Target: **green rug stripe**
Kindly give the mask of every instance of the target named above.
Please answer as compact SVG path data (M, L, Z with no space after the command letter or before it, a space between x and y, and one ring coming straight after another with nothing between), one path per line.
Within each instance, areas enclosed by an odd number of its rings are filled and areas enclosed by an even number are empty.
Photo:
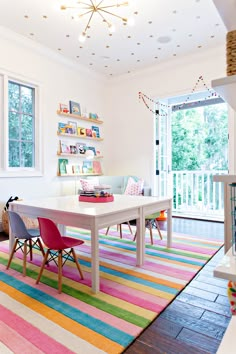
M123 309L117 306L110 304L95 297L72 287L64 284L62 284L62 291L67 294L81 301L121 319L138 326L139 327L144 328L151 322L143 317L136 314ZM58 288L58 281L48 277L43 274L40 281L45 284L56 289ZM10 268L22 273L23 268L22 265L15 263L13 258ZM38 273L28 268L26 271L26 275L36 280ZM7 264L7 262L4 258L0 257L0 264Z
M22 282L7 274L0 271L0 279L8 285L30 297L59 312L65 316L80 324L123 346L127 346L134 337L118 329L113 327L108 324L85 313L76 308L65 303L47 294L42 291L30 286L25 283L22 287Z

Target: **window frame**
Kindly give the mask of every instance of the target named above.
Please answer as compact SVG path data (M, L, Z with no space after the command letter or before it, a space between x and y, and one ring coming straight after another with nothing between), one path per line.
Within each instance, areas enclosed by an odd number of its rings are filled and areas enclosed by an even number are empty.
M42 162L42 153L41 132L40 95L41 89L40 84L30 79L23 78L18 75L5 72L0 70L0 93L2 89L2 94L0 97L0 103L2 108L0 112L0 137L1 141L0 158L0 177L38 177L43 175ZM35 149L34 153L35 157L35 167L9 167L8 164L9 140L8 126L9 126L8 98L8 87L9 81L15 82L20 85L24 85L34 89L35 102L34 103L35 110L34 129L34 143Z

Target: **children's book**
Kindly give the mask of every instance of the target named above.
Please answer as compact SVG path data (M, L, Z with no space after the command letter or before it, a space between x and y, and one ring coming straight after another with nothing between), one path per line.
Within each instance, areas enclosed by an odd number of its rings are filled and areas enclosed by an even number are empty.
M73 168L73 173L78 175L81 171L80 170L80 166L78 165L74 165L72 166Z
M67 124L65 123L59 122L58 125L58 133L61 134L65 134L66 132L66 128Z
M58 162L59 174L62 175L66 175L67 173L67 171L68 159L59 159Z
M70 145L70 153L73 154L77 154L77 150L76 145Z
M66 166L66 171L68 175L73 175L73 165L68 163Z
M79 136L83 136L86 137L86 129L81 127L77 127L79 128L76 130L78 130L78 134Z
M102 170L100 161L95 161L97 160L93 161L93 172L97 174L102 174Z
M86 136L88 137L92 137L92 129L86 129Z
M83 173L93 173L93 166L92 161L83 161L83 165L82 170Z
M95 147L89 146L88 145L87 150L92 150L95 156L96 156L96 151Z
M86 150L86 144L84 143L79 142L75 144L77 145L76 146L77 154L83 154L81 155L85 154Z
M70 152L70 147L68 143L64 141L60 141L60 152L62 153L69 154Z
M100 138L100 134L99 127L97 126L92 126L91 129L92 127L92 131L96 133L96 137L99 138Z

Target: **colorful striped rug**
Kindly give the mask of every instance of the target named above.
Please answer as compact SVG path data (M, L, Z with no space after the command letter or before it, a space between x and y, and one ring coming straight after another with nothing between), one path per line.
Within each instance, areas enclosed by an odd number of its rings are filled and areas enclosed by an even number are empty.
M68 228L68 234L81 238L86 242L77 249L85 280L80 280L78 272L73 263L68 261L63 269L63 294L57 294L57 266L52 264L44 271L40 284L36 285L35 280L38 274L42 259L40 254L35 251L33 262L27 263L27 277L22 277L22 256L19 252L13 261L10 269L6 272L6 265L8 257L8 241L0 242L0 353L64 353L121 353L158 315L177 295L222 245L219 241L201 240L178 234L174 234L172 249L166 249L166 237L161 241L156 234L155 243L152 247L147 234L147 240L145 265L141 268L135 267L135 245L130 234L126 233L121 240L115 229L111 230L110 235L106 237L104 229L100 233L100 269L101 289L100 293L95 295L91 293L90 235L88 231Z

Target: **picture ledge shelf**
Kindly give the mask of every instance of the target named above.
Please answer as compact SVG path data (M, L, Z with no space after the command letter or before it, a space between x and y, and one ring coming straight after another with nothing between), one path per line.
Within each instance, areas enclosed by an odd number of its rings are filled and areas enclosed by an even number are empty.
M84 158L85 160L85 154L78 154L62 153L58 152L57 155L60 156L69 157ZM96 156L95 154L94 159L99 159L104 157L102 156Z
M60 177L69 177L84 176L100 176L103 174L95 173L86 173L70 174L59 174L59 172L57 176Z
M99 141L103 141L103 138L99 138L84 136L75 134L63 133L58 133L57 131L57 135L60 136L72 137L82 139L94 140Z
M57 110L57 114L60 115L73 118L86 121L98 124L103 124L103 121L99 119L96 119L88 118L84 116L77 115L75 114L67 113Z

